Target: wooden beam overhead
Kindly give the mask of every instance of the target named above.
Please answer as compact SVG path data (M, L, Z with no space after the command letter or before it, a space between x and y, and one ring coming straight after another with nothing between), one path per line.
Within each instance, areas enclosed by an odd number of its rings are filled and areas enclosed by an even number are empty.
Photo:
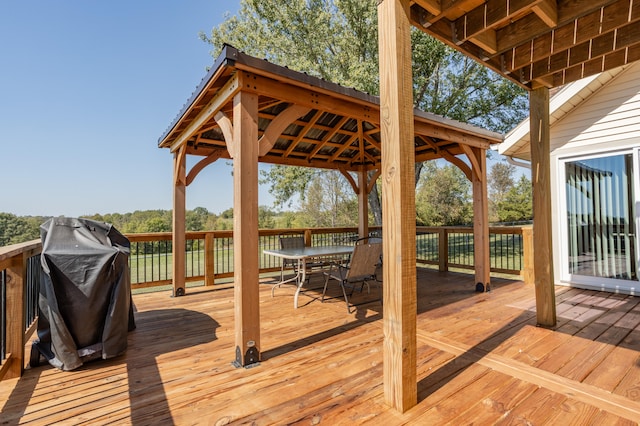
M544 0L532 5L532 10L547 26L551 27L555 27L558 23L558 12L556 2L555 0Z
M536 87L553 87L618 66L634 62L632 58L621 54L612 59L612 54L635 46L638 42L640 10L639 0L600 0L588 1L568 0L564 1L546 0L479 0L475 2L454 1L442 2L441 12L438 16L433 8L426 8L418 2L412 2L412 23L418 28L432 35L450 46L475 59L505 77L528 89ZM471 3L474 7L460 14ZM597 58L608 64L597 65Z
M430 13L435 16L440 15L442 11L441 4L441 0L415 0L411 3L414 3L420 6Z
M443 139L449 141L478 147L486 149L490 149L490 143L485 139L476 136L470 135L440 126L436 126L422 122L416 121L414 124L416 134L432 137L438 139Z

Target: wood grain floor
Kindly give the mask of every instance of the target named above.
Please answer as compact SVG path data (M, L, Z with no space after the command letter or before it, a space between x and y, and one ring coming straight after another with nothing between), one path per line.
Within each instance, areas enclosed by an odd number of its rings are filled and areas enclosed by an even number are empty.
M640 418L640 297L558 287L556 291L559 323L554 330L536 327L534 289L518 281L493 280L491 293L474 293L473 276L418 269L418 405L403 415L386 407L382 383L382 310L379 301L359 306L355 313L347 314L343 300L320 302L317 291L310 290L301 296L299 309L293 309L293 291L289 288L278 289L271 298L271 284L261 283L261 364L251 369L234 368L233 289L192 289L185 297L171 298L167 292L135 295L137 329L129 334L128 353L116 359L92 362L73 372L62 372L46 365L28 370L22 379L0 382L0 425L25 424L130 424L134 425L251 424L261 425L304 424L362 424L385 425L494 424L615 425L636 424ZM371 295L357 295L358 301L377 297L374 288Z

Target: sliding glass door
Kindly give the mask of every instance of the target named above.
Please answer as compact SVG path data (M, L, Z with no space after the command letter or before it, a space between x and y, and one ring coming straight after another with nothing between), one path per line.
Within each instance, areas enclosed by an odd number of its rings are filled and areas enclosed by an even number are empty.
M591 283L608 279L637 281L636 230L633 154L629 153L592 158L588 158L564 162L566 205L566 267L571 281L577 276L598 278Z

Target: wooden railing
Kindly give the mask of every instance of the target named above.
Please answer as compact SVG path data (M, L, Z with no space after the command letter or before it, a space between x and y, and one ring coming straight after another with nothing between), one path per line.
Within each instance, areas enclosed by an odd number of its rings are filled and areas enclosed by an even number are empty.
M21 376L25 363L25 346L36 329L38 294L41 277L40 256L42 248L39 240L0 248L0 379ZM230 282L233 275L233 231L209 231L205 232L188 232L186 236L186 282L200 281L208 286ZM452 268L473 269L473 229L469 227L418 227L416 237L417 263L425 265L436 265L441 272ZM129 259L132 289L139 289L151 287L170 286L172 281L172 233L126 234L131 244L131 251ZM532 282L532 227L490 227L491 272L520 275L525 282ZM316 228L310 229L259 230L260 273L277 272L280 268L279 260L271 256L263 255L261 250L279 247L278 236L283 233L304 233L306 244L316 246L354 243L358 236L357 228ZM380 233L380 228L371 228L371 233Z
M37 317L38 295L42 273L40 265L40 255L42 248L40 241L36 240L29 242L0 248L0 379L18 377L22 375L25 363L25 345L35 331L37 324Z
M424 227L418 226L416 238L417 262L425 264L438 265L439 271L447 271L451 268L466 269L474 270L473 228L457 226L445 227ZM525 282L531 282L532 278L533 258L532 226L503 226L489 228L490 263L491 272L507 274L520 275Z

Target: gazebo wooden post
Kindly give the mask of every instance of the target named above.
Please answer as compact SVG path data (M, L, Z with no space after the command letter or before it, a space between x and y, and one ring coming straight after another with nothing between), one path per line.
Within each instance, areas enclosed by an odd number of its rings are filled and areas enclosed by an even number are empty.
M235 337L236 351L234 365L238 367L247 367L257 364L260 360L259 283L258 220L258 95L242 91L234 96L233 115L233 168L234 190L234 292L235 314Z
M486 162L486 153L485 149L472 147L471 151L476 160L473 162L472 177L473 196L474 224L474 256L475 272L476 290L480 292L490 291L490 256L489 233L488 204Z
M361 167L358 173L358 223L358 228L359 236L362 238L367 236L369 232L368 216L369 212L368 205L368 173L365 167Z
M181 296L185 294L185 269L186 255L185 251L186 245L186 225L185 221L186 215L186 145L184 145L174 153L173 176L173 188L172 243L172 270L173 296Z
M552 239L552 219L550 169L550 133L549 90L545 87L529 91L530 103L530 143L533 192L533 243L534 249L533 264L536 300L537 322L540 326L553 327L556 323L556 310L555 293L553 276Z
M382 177L383 237L384 244L383 253L385 264L383 273L384 291L383 319L384 341L384 395L386 403L401 412L405 412L417 404L416 337L416 325L417 305L416 297L415 194L415 176L414 117L412 98L411 49L409 13L409 0L380 0L378 6L380 86L381 151Z

